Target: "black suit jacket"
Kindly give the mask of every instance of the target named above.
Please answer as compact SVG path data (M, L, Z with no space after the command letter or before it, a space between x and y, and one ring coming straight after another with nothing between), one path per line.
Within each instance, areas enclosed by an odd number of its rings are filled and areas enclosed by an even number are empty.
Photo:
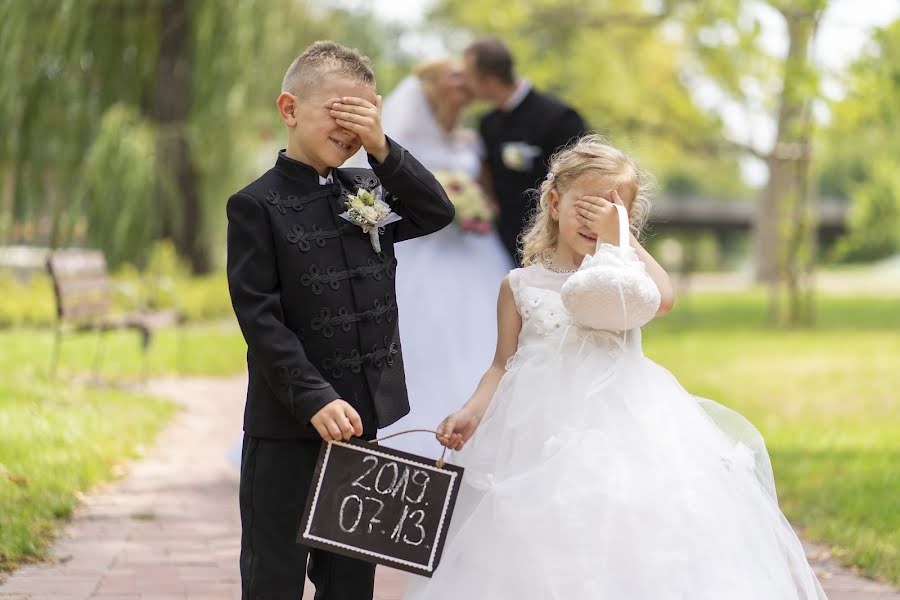
M485 159L493 181L494 190L500 210L497 222L498 232L511 257L519 263L521 258L517 256L517 238L524 228L535 203L528 190L536 189L547 175L549 159L557 150L586 133L585 124L576 111L554 97L532 89L518 106L510 111L494 109L481 119L479 130L485 146Z
M252 436L268 438L312 438L318 435L308 421L325 405L341 397L359 411L367 436L401 418L409 411L400 343L394 281L397 266L393 243L438 231L452 221L455 212L445 193L430 172L394 141L389 140L390 155L373 169L333 169L335 183L320 186L317 171L280 153L273 169L228 199L227 275L233 307L248 347L249 382L243 429ZM381 237L382 253L376 254L366 233L339 216L345 210L344 195L361 187L371 188L380 184L385 188L385 199L403 219L386 226Z

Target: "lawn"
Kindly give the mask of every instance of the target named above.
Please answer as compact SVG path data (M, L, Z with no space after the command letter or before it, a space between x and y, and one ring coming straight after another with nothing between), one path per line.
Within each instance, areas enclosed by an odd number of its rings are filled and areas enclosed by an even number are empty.
M812 539L829 545L837 557L864 573L900 584L900 299L827 298L820 301L819 324L815 330L776 331L765 327L765 300L760 293L697 295L680 299L673 313L647 327L644 336L646 354L673 372L687 389L740 411L761 430L769 445L781 504L790 520ZM98 339L93 335L76 336L64 341L58 384L45 379L53 335L45 331L13 330L0 332L0 462L8 471L0 474L0 553L10 562L41 555L61 517L68 515L77 501L77 493L113 476L121 459L137 455L175 410L167 401L119 391L67 384L91 373ZM181 374L221 375L237 372L244 367L244 343L233 323L189 326L178 339L173 331L163 331L150 350L150 374L173 374L177 356ZM108 336L101 377L115 381L135 381L142 370L136 335L125 333Z
M900 299L829 298L820 302L820 323L816 330L777 331L766 328L763 296L744 294L685 298L672 314L646 328L644 336L645 354L671 370L685 387L693 393L716 400L744 414L763 432L770 450L781 504L789 519L804 530L807 537L831 546L834 554L846 564L857 566L862 573L900 584Z
M239 330L230 320L216 323L191 324L178 331L170 328L157 332L152 341L148 356L148 372L150 376L183 374L212 376L234 374L246 365L246 348ZM68 335L63 337L58 370L58 379L93 377L98 349L100 353L99 379L113 383L133 383L140 380L143 366L139 335L130 331L117 331L101 335L94 333ZM52 330L14 329L0 331L0 374L21 373L37 378L46 379L53 346Z
M0 572L20 562L42 558L61 520L67 518L78 502L79 494L117 475L124 460L137 457L178 409L168 400L126 390L123 384L133 384L139 379L142 365L137 334L124 332L107 336L100 377L112 385L86 385L92 374L98 339L96 335L78 335L65 338L58 377L50 382L47 372L53 337L49 331L0 330ZM149 365L151 374L175 373L176 356L180 358L179 373L195 375L218 375L238 372L244 364L244 345L238 329L229 323L187 327L178 337L173 330L163 331L151 348Z

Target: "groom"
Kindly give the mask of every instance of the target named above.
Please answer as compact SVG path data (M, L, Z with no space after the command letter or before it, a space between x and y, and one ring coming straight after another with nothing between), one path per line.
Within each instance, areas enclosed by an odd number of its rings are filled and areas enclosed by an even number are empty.
M484 162L489 180L485 187L494 193L499 207L498 232L509 254L518 263L522 262L517 247L518 236L524 229L534 204L527 191L537 187L547 174L549 159L555 151L586 133L585 123L576 111L555 97L535 90L527 79L517 78L511 53L505 43L495 38L483 38L474 42L464 52L465 81L475 97L492 103L496 107L481 119L479 129L485 148Z

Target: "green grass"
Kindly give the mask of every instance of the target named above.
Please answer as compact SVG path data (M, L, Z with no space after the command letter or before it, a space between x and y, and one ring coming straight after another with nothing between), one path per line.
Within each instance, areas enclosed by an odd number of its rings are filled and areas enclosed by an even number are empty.
M172 276L165 279L171 287L159 288L157 279L151 276L143 276L132 268L125 268L111 277L113 287L111 296L115 311L127 313L141 309L154 310L177 308L189 322L203 322L211 320L232 318L233 313L224 272L216 272L202 277ZM52 282L48 275L40 273L35 274L27 281L19 281L8 273L0 271L0 289L4 290L0 298L0 327L52 327L56 321L56 308Z
M70 515L81 493L116 476L123 461L138 456L177 410L171 401L125 390L120 384L135 382L141 376L142 364L138 335L126 331L107 335L101 378L114 386L85 385L92 374L98 339L96 334L66 336L57 378L51 381L47 376L53 337L50 331L12 330L0 332L0 572L14 567L16 563L43 558L59 524ZM234 324L188 326L178 338L173 330L164 330L154 341L149 354L149 374L223 375L238 372L245 364L243 340ZM181 358L176 371L176 356Z
M148 372L149 376L183 374L211 376L232 374L244 368L246 360L246 347L240 332L230 320L217 323L189 325L178 331L171 328L163 329L154 335L148 354ZM63 335L57 377L63 380L94 374L98 350L100 354L99 378L111 382L124 382L135 381L141 377L143 362L139 335L131 331L116 331L103 334L91 333ZM47 378L54 340L53 331L44 329L0 330L0 373L23 371L36 378Z
M0 546L0 569L10 568L20 561L42 558L61 519L67 518L78 502L78 494L113 477L121 460L138 456L143 446L151 442L157 431L175 413L175 406L167 400L112 390L89 389L61 384L38 383L15 378L0 385L0 472Z
M828 298L819 302L819 322L816 330L773 330L765 327L765 299L760 293L691 296L680 299L674 312L645 329L645 353L673 372L687 389L740 411L762 431L770 449L781 503L789 519L812 539L826 544L846 564L857 566L862 573L900 584L900 299ZM67 385L91 372L98 336L82 335L65 338L58 384L46 380L53 335L48 331L0 330L0 460L13 476L25 476L27 485L18 485L0 472L0 552L9 561L41 556L59 521L76 504L76 493L111 477L121 459L136 455L174 410L168 402L117 391ZM245 348L238 329L230 323L188 327L181 338L180 374L224 375L243 369ZM124 332L108 336L101 376L110 381L134 381L142 371L137 335ZM155 338L150 354L150 375L175 373L176 337L170 329Z
M765 308L762 295L744 294L690 297L681 302L672 314L646 328L644 336L645 354L673 372L690 392L713 399L746 415L764 434L771 454L781 504L791 522L803 528L807 536L832 547L833 555L869 576L876 576L900 585L900 299L824 299L820 302L819 327L814 330L774 330L765 328Z

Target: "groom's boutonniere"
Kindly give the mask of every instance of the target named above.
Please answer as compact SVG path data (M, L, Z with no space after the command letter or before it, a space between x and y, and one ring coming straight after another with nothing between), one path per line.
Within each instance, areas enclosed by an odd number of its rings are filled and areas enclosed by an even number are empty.
M501 159L504 165L510 170L522 172L530 170L533 166L534 160L542 153L539 147L522 142L505 142L501 148Z
M379 186L373 190L362 188L357 189L356 193L347 195L345 205L348 210L339 216L354 224L360 226L363 232L369 235L373 250L377 253L381 253L380 236L379 229L402 218L391 210L390 206L383 200L383 188Z

